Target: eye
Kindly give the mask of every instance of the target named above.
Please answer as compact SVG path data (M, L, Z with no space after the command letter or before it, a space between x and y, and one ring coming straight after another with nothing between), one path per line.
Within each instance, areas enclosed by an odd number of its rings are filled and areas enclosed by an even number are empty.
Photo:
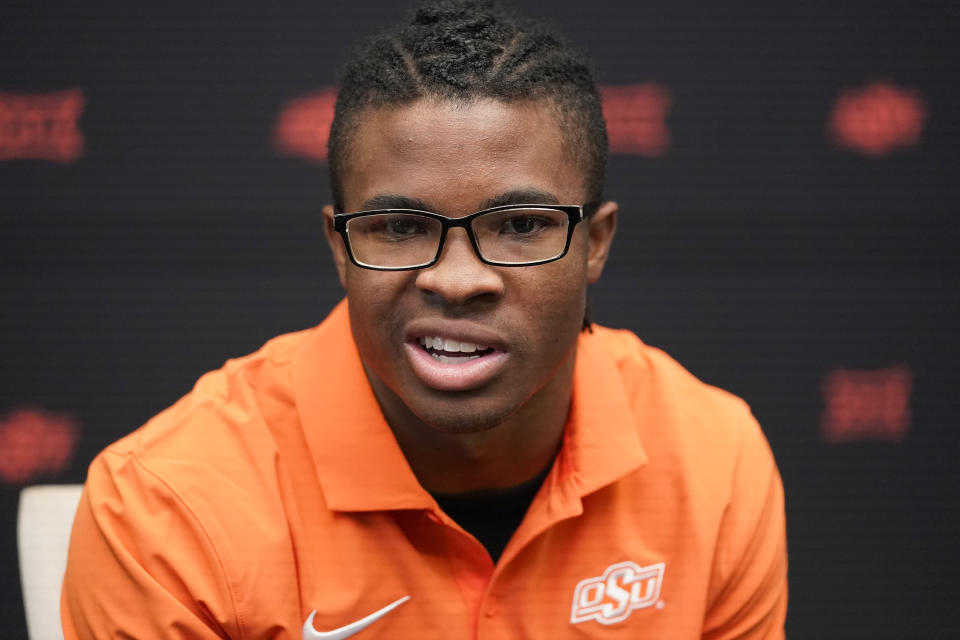
M542 231L547 228L554 225L553 221L547 218L540 216L526 214L524 215L514 215L504 220L501 225L500 233L515 235L532 235Z
M358 233L362 233L373 239L391 242L415 239L430 235L436 225L433 221L420 216L405 214L385 214L381 215L366 216L355 219L352 228Z
M408 236L421 234L426 232L425 226L422 221L413 218L409 216L399 216L387 219L384 223L384 232L398 236Z

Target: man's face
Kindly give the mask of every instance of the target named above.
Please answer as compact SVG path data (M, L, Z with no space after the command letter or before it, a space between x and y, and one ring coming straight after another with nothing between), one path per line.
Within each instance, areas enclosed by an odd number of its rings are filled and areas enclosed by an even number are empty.
M332 207L325 207L327 233L341 281L347 291L354 341L382 406L399 399L422 422L443 432L469 432L497 426L530 401L548 402L567 392L556 374L569 371L584 316L586 285L599 277L613 233L616 204L606 203L592 218L576 226L567 256L549 264L519 267L493 267L479 261L463 229L450 229L439 262L428 268L398 272L372 271L350 264L339 236L331 230ZM493 99L462 103L424 99L406 106L367 110L358 116L342 182L346 212L391 208L415 208L457 217L503 203L584 204L584 169L565 151L563 135L547 102L504 103ZM439 357L437 346L447 352L460 350L461 356Z

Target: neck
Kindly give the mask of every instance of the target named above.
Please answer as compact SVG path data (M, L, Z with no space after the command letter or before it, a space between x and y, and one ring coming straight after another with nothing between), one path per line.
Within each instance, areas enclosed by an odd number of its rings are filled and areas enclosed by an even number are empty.
M447 494L513 487L534 478L551 464L560 448L571 402L575 356L575 347L548 383L498 425L479 431L466 433L452 433L439 430L427 424L413 414L399 398L368 371L368 376L383 413L418 481L428 492Z

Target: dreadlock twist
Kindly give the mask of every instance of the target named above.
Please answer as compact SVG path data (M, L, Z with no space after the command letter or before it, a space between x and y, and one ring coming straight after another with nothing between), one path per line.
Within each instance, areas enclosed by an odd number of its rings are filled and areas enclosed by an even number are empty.
M566 136L565 145L573 158L585 168L585 186L590 203L601 201L607 155L607 138L600 99L588 65L560 35L545 25L517 17L486 0L440 0L419 5L408 22L370 39L343 68L328 146L330 177L335 206L343 211L343 196L340 178L345 168L351 136L357 124L357 116L363 109L405 105L424 97L466 101L484 97L505 101L548 100Z

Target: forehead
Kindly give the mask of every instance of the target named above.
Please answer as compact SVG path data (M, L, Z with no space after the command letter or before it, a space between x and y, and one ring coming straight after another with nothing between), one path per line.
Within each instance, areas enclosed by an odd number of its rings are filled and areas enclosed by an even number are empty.
M470 213L484 201L510 191L537 190L553 194L560 203L581 204L584 196L584 172L570 154L552 103L544 101L504 102L492 99L480 99L464 102L430 99L422 99L406 105L368 109L358 114L348 156L341 178L346 210L359 210L367 200L388 195L396 195L420 200L438 211L455 214Z

